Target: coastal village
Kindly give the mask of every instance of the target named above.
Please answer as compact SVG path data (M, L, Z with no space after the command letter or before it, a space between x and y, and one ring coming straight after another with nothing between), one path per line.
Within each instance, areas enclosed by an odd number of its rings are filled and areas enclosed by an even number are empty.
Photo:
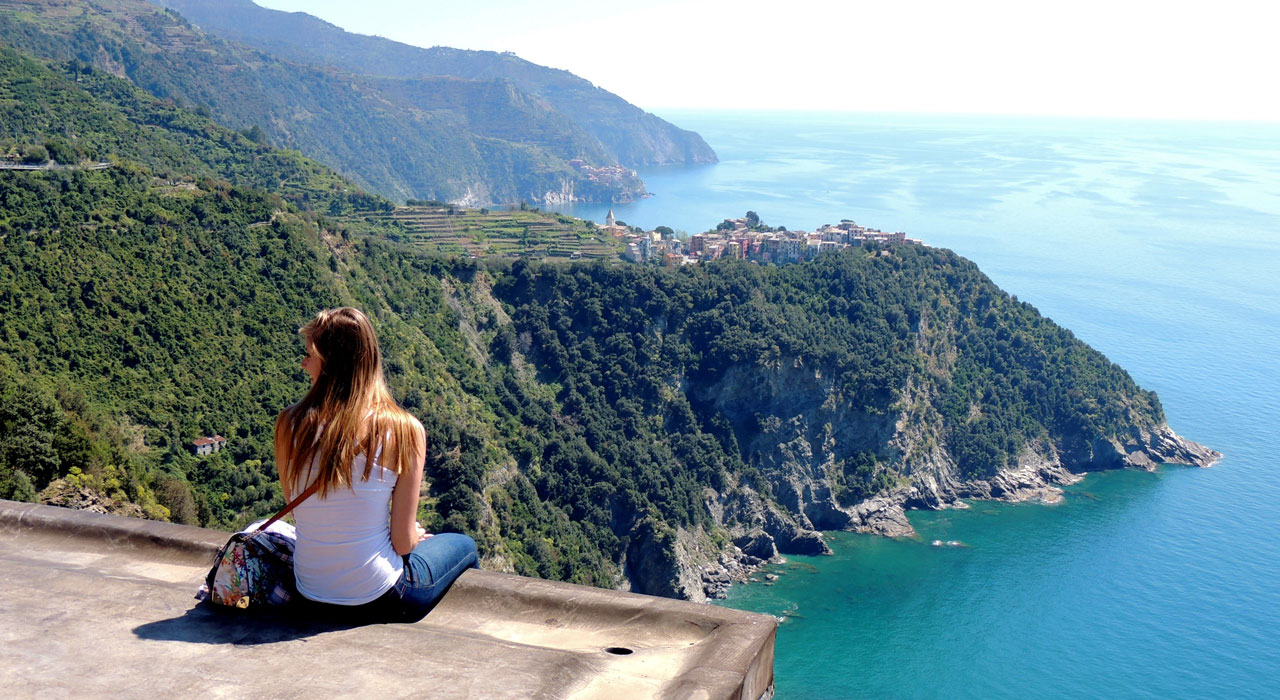
M581 159L574 158L567 163L587 180L602 187L624 190L633 186L638 179L638 173L633 169L618 165L593 166Z
M861 247L871 243L891 245L924 245L921 240L907 237L904 232L886 232L862 226L851 220L843 220L837 225L826 224L811 232L763 226L752 211L745 217L725 220L714 230L680 239L667 226L643 233L618 222L610 208L603 229L624 240L622 259L637 263L656 262L666 265L692 264L726 258L741 259L763 263L783 264L812 259L820 255L852 247Z

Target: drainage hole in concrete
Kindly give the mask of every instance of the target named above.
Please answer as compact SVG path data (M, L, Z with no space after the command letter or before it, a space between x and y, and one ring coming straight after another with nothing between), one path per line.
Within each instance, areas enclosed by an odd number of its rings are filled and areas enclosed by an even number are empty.
M622 656L632 654L633 650L629 648L612 646L602 649L605 653Z

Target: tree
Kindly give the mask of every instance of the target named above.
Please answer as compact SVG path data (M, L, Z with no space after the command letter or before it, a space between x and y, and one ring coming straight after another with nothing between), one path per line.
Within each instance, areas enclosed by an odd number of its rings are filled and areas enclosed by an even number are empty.
M267 146L267 138L265 133L258 125L254 124L243 131L244 136L259 146ZM207 116L207 114L203 114L200 116Z
M73 164L79 161L81 155L72 143L61 137L51 137L44 142L44 146L48 158L63 164Z
M49 160L49 154L46 148L41 145L28 146L23 149L22 158L23 163L28 164L43 164Z
M758 227L761 222L757 213L750 210L746 212L745 217L748 227L753 228Z

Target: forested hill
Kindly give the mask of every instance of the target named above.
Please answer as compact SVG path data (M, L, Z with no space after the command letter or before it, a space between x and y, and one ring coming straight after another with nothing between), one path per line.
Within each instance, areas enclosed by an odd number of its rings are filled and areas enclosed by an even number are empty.
M549 199L625 200L643 194L643 184L628 170L604 179L569 162L577 158L590 167L607 167L616 162L602 142L543 98L489 82L452 77L447 90L434 87L447 79L436 77L396 84L323 66L305 65L207 34L175 12L137 0L0 0L0 42L49 60L76 60L127 79L157 96L203 111L234 129L259 129L267 143L296 149L342 173L364 187L391 199L431 199L481 205L490 202L545 201Z
M673 270L624 265L530 265L488 270L417 257L380 240L329 238L307 218L278 214L270 197L234 187L173 197L123 169L102 172L11 174L0 177L0 199L8 213L0 235L0 455L8 496L139 503L151 515L230 526L279 506L268 440L274 412L304 391L295 330L317 307L351 302L371 311L382 334L394 393L429 426L431 495L423 515L433 528L465 530L480 539L488 564L531 574L614 586L625 575L636 590L695 597L703 592L695 565L715 560L731 540L760 557L778 551L822 551L812 528L861 528L874 522L861 508L877 496L903 504L936 505L997 480L1030 460L1082 470L1186 457L1161 447L1169 437L1154 396L1137 388L1122 370L990 284L971 264L946 251L906 247L875 256L856 251L773 270L732 262ZM189 440L215 432L231 438L230 449L207 459L187 454Z
M207 116L175 107L126 81L77 61L52 67L14 50L0 47L0 157L13 156L35 163L48 160L71 166L83 160L102 161L125 159L145 167L168 180L171 187L195 187L197 179L225 179L232 183L268 190L301 207L335 215L366 210L389 211L391 202L368 194L329 169L295 152L268 147L256 128L237 132L221 126Z
M239 526L282 505L270 448L274 416L306 390L297 329L321 307L349 304L367 310L381 335L392 392L427 426L429 492L420 517L433 529L474 534L488 566L533 575L695 599L718 590L737 568L783 552L823 552L821 528L906 533L905 507L942 507L966 496L1017 498L1045 495L1079 470L1212 461L1214 452L1180 439L1165 426L1159 402L1114 364L991 283L974 265L949 251L915 246L853 249L800 264L769 268L731 260L673 269L600 261L568 265L433 258L397 241L375 211L388 205L315 163L224 127L77 61L50 65L5 50L0 53L0 155L71 165L66 170L0 171L0 496L224 527ZM189 449L194 438L216 434L229 438L227 450L198 458ZM106 171L81 168L82 159L112 162Z
M605 263L478 268L471 262L430 259L360 231L338 230L264 192L226 185L174 192L135 167L112 170L0 174L0 494L230 527L281 505L269 451L273 416L305 390L296 329L319 307L352 303L370 311L383 338L393 392L429 428L431 492L421 515L432 528L475 534L489 566L542 576L696 599L715 584L733 542L750 557L824 550L815 528L873 529L907 505L937 506L961 495L1000 496L1035 476L1040 487L1070 471L1212 458L1167 431L1154 395L1137 388L1125 372L992 284L972 264L947 251L914 247L854 251L778 269L728 262L676 269ZM211 433L229 437L229 449L207 458L189 454L190 440Z
M525 94L541 98L602 143L613 160L628 166L716 162L715 152L694 132L683 130L568 72L539 66L509 53L463 50L444 47L420 48L381 38L350 33L304 13L290 13L263 8L248 0L149 0L158 5L173 8L208 31L302 63L334 66L358 74L416 81L430 75L468 79L460 85L470 90L486 90L494 80L509 84ZM585 51L608 39L585 37L583 41Z

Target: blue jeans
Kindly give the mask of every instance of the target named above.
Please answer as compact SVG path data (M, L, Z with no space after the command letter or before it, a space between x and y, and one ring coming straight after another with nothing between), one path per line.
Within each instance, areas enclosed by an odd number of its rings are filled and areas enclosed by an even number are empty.
M418 622L431 610L452 583L468 568L478 568L478 556L475 542L468 536L456 533L441 533L428 538L419 543L412 552L404 556L404 570L399 580L384 594L371 602L355 606L343 606L304 600L304 604L310 611L345 622L367 623L382 622Z
M412 552L404 556L404 570L400 579L382 598L391 598L389 607L394 611L393 616L404 622L415 622L420 620L430 611L452 583L468 568L478 568L478 556L475 543L471 537L456 533L441 533L428 538L419 543Z

